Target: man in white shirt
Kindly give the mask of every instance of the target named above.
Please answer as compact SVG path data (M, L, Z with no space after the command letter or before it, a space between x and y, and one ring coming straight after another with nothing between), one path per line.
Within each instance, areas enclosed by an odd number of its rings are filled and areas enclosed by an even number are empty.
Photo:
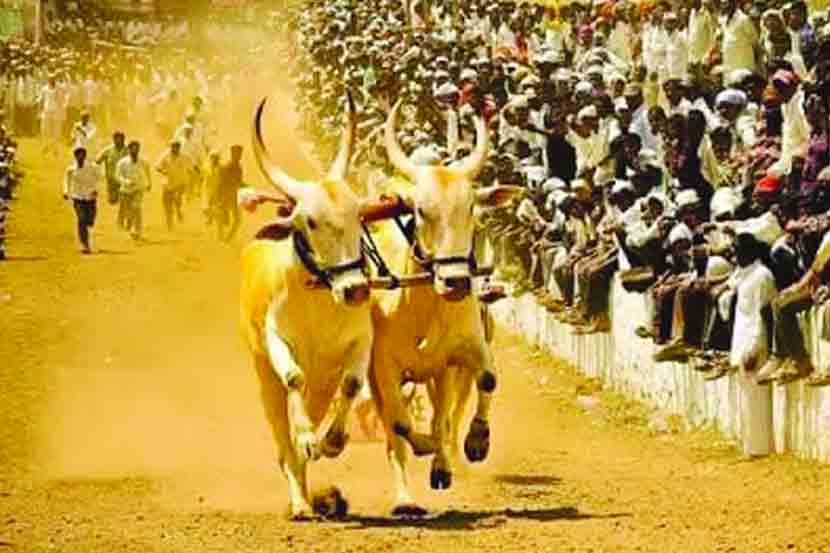
M38 101L41 111L41 131L44 142L44 153L48 152L57 153L61 136L65 114L65 106L62 101L62 96L59 91L54 77L50 77L47 83L40 91L38 97Z
M675 13L669 12L664 17L664 26L666 34L665 73L660 75L662 81L669 79L685 79L687 75L687 70L689 62L689 49L688 38L686 30L681 27L680 21Z
M125 229L131 232L132 237L136 240L141 240L143 227L143 199L144 193L150 190L152 185L149 164L139 157L141 147L139 142L133 140L128 146L129 155L117 163L116 170L116 176L120 185L119 197L123 205L125 217Z
M174 214L179 223L183 221L182 208L182 201L185 188L191 184L194 171L194 166L192 160L181 153L182 143L175 139L171 144L169 149L165 152L156 164L155 169L166 178L163 186L162 201L168 229L172 231L174 227Z
M77 231L82 253L87 254L92 252L90 244L90 228L94 227L97 211L97 205L98 187L102 176L100 168L94 164L86 164L87 150L81 146L73 151L75 162L68 167L65 173L63 188L63 198L72 200L77 219Z
M700 0L689 0L690 11L688 25L688 35L689 45L688 56L690 64L702 64L714 40L715 34L715 20L707 4L705 4Z
M737 69L746 69L756 72L758 58L757 53L760 47L760 38L755 24L737 5L737 0L720 0L721 11L720 24L722 35L720 42L721 46L723 73L728 74Z
M88 151L93 149L97 132L97 127L91 120L90 112L83 112L80 117L80 120L75 123L72 129L72 141L73 151L78 148L83 148Z

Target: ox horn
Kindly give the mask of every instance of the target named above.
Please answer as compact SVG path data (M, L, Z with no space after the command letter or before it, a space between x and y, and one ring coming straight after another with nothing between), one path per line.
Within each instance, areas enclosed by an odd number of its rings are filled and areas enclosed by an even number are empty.
M388 115L385 127L385 144L388 156L390 161L395 168L414 182L416 173L416 168L401 147L397 139L396 130L397 114L402 100L398 100Z
M327 178L331 180L336 180L340 181L345 180L348 171L353 150L355 129L354 110L354 102L350 91L347 91L347 100L344 112L344 128L338 153L328 173Z
M457 167L459 171L465 174L468 178L473 179L480 173L486 163L489 146L489 134L486 123L483 117L479 116L476 119L476 145L474 149Z
M279 167L271 158L267 151L262 137L261 124L262 116L267 99L268 98L264 98L257 109L254 122L253 137L254 154L257 162L262 172L273 186L278 190L291 198L297 198L302 191L302 184L283 172Z

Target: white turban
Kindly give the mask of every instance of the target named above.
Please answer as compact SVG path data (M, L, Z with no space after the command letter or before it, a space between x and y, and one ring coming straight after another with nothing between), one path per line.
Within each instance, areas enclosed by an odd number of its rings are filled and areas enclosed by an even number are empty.
M561 178L553 177L548 179L543 183L542 188L545 193L550 193L554 191L561 190L567 190L567 185Z
M634 188L631 182L626 180L616 179L612 187L611 192L612 195L616 195L624 191L634 191Z
M412 153L409 160L414 164L423 166L434 165L441 161L437 152L431 146L421 146Z
M746 106L748 99L745 93L736 89L727 89L717 94L715 103L717 107L723 104L741 106Z
M581 81L575 85L575 93L583 93L592 94L594 89L593 85L587 81Z
M686 189L679 192L676 197L675 201L678 207L685 207L694 205L699 203L700 199L696 191L692 189Z
M577 120L581 122L588 118L596 118L599 116L598 111L595 105L591 105L583 108L577 113Z
M734 213L741 204L741 200L737 193L732 188L726 187L722 187L715 191L710 204L711 213L713 217L719 217L728 213Z
M673 227L673 228L669 234L668 240L670 245L674 245L676 243L681 240L688 240L690 243L693 239L693 235L691 230L685 224L681 223Z

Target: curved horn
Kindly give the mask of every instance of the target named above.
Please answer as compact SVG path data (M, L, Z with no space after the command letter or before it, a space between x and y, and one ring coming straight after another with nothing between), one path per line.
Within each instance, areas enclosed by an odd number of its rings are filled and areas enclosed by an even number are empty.
M264 98L257 109L254 122L253 137L254 155L261 170L271 184L281 192L291 198L297 198L302 190L302 184L283 172L271 158L267 151L262 137L261 126L261 120L267 98Z
M354 102L350 91L347 91L347 100L344 112L344 128L339 150L338 154L333 163L328 173L327 178L331 180L345 180L349 168L351 156L353 152L355 128L354 111Z
M479 115L476 119L476 145L472 153L468 156L457 166L459 171L465 174L469 179L473 179L478 175L485 165L487 158L489 146L489 133L484 118Z
M392 164L396 169L409 178L414 181L416 173L416 167L410 160L402 149L397 139L396 130L397 115L401 100L398 100L390 112L387 119L385 127L385 145L389 159Z

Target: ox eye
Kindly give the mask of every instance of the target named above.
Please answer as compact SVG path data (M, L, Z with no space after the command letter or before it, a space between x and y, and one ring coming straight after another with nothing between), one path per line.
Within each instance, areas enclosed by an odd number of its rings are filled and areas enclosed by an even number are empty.
M417 211L418 216L423 219L425 219L425 213L423 209L422 208L418 208Z
M317 225L316 221L312 218L309 217L307 220L307 224L310 230L316 230L317 226Z

